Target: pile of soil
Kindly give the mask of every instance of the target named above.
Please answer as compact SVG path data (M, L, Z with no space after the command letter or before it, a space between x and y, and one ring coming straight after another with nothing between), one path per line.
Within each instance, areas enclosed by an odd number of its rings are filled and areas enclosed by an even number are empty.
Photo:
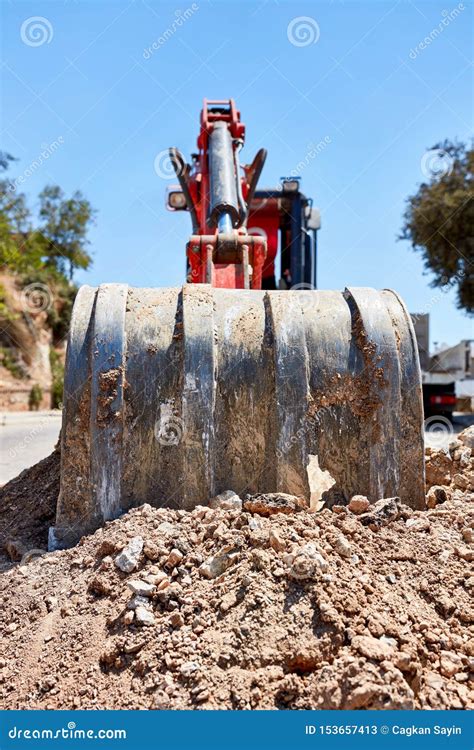
M25 471L0 488L0 570L7 565L7 557L20 560L25 552L34 548L47 550L48 530L54 523L57 499L59 494L60 478L60 455L58 448L51 455Z
M240 509L239 499L229 495L207 507L198 507L191 512L142 506L113 521L69 550L50 553L13 565L1 576L0 669L0 705L5 708L238 709L366 709L473 708L474 634L473 590L474 460L462 437L446 452L428 451L428 511L414 511L389 498L367 509L364 499L310 514L289 496L267 495L249 498ZM35 484L28 492L29 472L5 486L0 495L2 529L13 511L17 520L13 531L21 542L44 547L58 480L57 454L38 465Z

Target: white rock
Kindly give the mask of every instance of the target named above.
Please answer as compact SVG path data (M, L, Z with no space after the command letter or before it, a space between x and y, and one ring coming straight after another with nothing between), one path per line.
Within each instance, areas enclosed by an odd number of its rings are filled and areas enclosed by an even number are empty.
M191 661L187 661L181 665L180 670L179 670L184 676L188 676L197 671L201 668L199 664L197 662Z
M326 571L329 567L327 562L314 544L310 542L303 547L298 554L302 553L308 556L316 562L317 567L319 567L321 571Z
M229 552L223 553L210 557L200 566L199 570L204 577L211 579L218 577L228 568L237 561L239 555L237 551L233 551Z
M134 580L126 582L128 587L134 595L135 594L141 597L150 597L153 593L155 589L155 586L149 583L139 580Z
M115 565L124 572L128 573L133 571L137 567L139 558L143 549L144 541L142 537L138 536L131 539L129 543L115 559Z
M153 612L149 609L143 606L138 606L135 611L135 617L136 621L144 625L153 625L155 622L155 618Z
M178 532L178 531L174 525L166 521L163 522L158 525L158 531L166 536L175 536Z
M242 499L232 490L228 490L210 499L209 506L214 509L231 510L242 510Z
M398 643L396 639L388 636L382 635L379 640L383 643L394 649L398 647Z
M416 517L410 517L405 521L406 528L410 528L415 531L425 531L430 528L430 524L428 519Z
M127 609L134 610L140 606L143 607L149 607L150 603L148 598L142 596L136 595L128 602Z

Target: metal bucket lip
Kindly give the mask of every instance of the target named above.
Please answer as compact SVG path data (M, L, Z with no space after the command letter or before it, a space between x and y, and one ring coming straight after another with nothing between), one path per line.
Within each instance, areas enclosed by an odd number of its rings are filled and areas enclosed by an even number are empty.
M255 483L257 491L287 491L308 495L307 456L314 453L341 485L344 493L362 494L356 483L366 479L373 501L381 490L396 494L399 486L407 495L406 464L422 465L421 379L413 329L405 307L395 291L351 286L342 292L330 290L250 290L216 289L208 284L141 288L116 283L81 287L74 306L67 356L62 443L62 473L56 537L73 524L88 531L122 511L130 500L155 503L166 502L168 495L182 507L192 507L196 496L201 504L222 488L225 476L230 483L244 474L236 459L252 473L262 471L261 484ZM150 414L158 415L161 403L170 404L184 426L182 444L157 446ZM404 401L415 414L409 426L416 447L409 455L400 441L402 392L410 385L414 394ZM349 385L358 376L356 398L366 398L367 416L351 407ZM404 497L404 501L420 508L422 487L415 481L412 498ZM179 479L183 485L181 499L165 489ZM246 448L242 455L236 442L239 428ZM338 388L337 378L347 374L347 388ZM337 478L337 452L345 464ZM364 396L364 362L370 376ZM371 414L382 423L378 431L371 424ZM356 457L358 434L363 455ZM115 380L109 375L114 368L120 371ZM163 488L163 497L158 497L156 488Z

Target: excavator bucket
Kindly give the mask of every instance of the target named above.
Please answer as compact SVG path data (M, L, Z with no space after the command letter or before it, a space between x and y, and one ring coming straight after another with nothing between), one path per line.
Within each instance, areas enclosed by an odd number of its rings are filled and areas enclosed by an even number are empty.
M106 284L98 288L82 287L75 302L66 364L61 456L61 486L56 522L49 539L52 547L67 546L133 506L144 504L190 509L229 488L240 494L280 491L301 496L314 511L326 503L345 503L355 494L365 494L371 502L395 495L414 509L424 505L423 423L420 372L416 342L410 318L396 292L353 287L344 291L266 291L214 288L207 284L187 284L182 288L136 289L120 284Z

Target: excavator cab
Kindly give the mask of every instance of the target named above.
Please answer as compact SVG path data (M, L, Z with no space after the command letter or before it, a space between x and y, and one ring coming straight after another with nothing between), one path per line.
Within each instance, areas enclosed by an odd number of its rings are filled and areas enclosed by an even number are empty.
M249 235L262 237L266 242L267 254L263 265L261 288L270 290L281 289L317 289L317 234L321 226L319 209L313 207L313 201L302 193L300 187L300 177L281 178L280 187L256 189L250 204L247 225ZM188 211L187 201L179 184L168 187L166 199L166 208L171 211ZM188 263L187 276L190 281L190 268ZM276 270L279 258L279 274Z

